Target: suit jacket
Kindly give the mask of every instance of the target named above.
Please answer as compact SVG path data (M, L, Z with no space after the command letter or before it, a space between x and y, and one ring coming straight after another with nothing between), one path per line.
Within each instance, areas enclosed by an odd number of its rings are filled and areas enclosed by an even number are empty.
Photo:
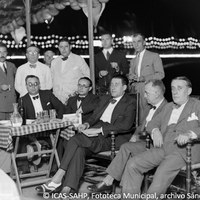
M0 112L12 112L13 110L13 103L16 102L16 95L14 87L14 81L16 72L16 68L14 64L10 62L6 61L7 71L7 76L5 73L0 66L0 85L4 84L9 85L10 85L10 91L4 91L0 89Z
M93 112L97 106L97 105L99 101L99 97L95 95L90 92L89 92L87 96L82 100L81 105L83 113L82 114L82 122L84 123L93 113ZM77 107L77 103L78 95L71 97L68 100L68 104L67 102L65 113L70 114L70 113L74 113L76 112L78 108Z
M144 118L143 117L141 125L137 127L134 133L135 136L138 137L139 137L139 135L143 130L144 132L144 130L146 123L146 119L148 115L150 110L149 106L148 106L145 111ZM160 105L156 110L152 117L152 120L161 112L164 106L168 103L166 99L164 99L162 103Z
M152 79L163 79L165 75L164 72L162 61L158 54L153 52L151 52L147 50L145 50L141 64L141 69L140 78L142 78L146 81ZM132 73L133 75L137 75L137 67L136 58L133 58L130 62L130 67L129 74L131 77Z
M173 109L174 103L172 102L167 104L163 109L156 117L156 118L149 123L147 127L148 131L151 132L154 128L158 128L160 129L162 134L163 134L164 142L163 148L165 148L165 151L168 152L173 151L177 151L182 155L185 160L186 158L186 146L179 146L174 140L179 134L184 133L188 133L189 131L193 131L199 138L200 136L200 101L196 99L190 97L184 108L179 118L177 123L174 128L173 131L168 132L168 123ZM200 161L199 153L200 151L200 144L198 143L197 143L192 146L192 162L195 163Z
M57 99L50 90L39 90L39 94L41 102L41 103L43 110L57 109L56 110L57 114L57 118L60 118L60 120L63 116L64 110L65 112L65 107L62 103L62 102ZM19 104L21 107L21 103L24 110L24 114L26 119L36 119L34 107L30 96L27 92L27 94L23 96L23 97L19 99ZM21 100L22 98L22 102Z
M131 96L127 94L124 94L124 95L117 104L114 109L111 118L111 123L101 121L100 119L103 113L107 107L112 96L108 95L103 96L98 106L95 110L92 116L87 121L92 128L98 128L102 127L103 133L103 137L109 137L110 130L111 131L117 131L119 134L116 139L116 146L121 146L119 145L129 140L131 136L130 132L128 132L135 124L134 125L135 119L135 103L136 105L135 99Z
M109 84L113 75L120 74L124 74L124 75L128 74L129 70L129 68L128 63L126 59L125 54L117 50L113 49L113 50L109 58L109 60L106 59L102 51L95 55L95 75L96 81L101 89L101 87L104 87L106 89L108 89ZM111 62L117 62L119 67L119 72L115 72L117 71L111 67ZM102 70L106 70L108 71L108 75L104 77L100 78L99 76L99 72ZM106 88L105 86L105 82L107 83Z

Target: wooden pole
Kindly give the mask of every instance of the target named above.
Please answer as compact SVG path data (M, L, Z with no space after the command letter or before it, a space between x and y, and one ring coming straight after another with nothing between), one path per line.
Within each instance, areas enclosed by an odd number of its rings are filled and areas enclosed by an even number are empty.
M93 39L93 24L92 7L92 2L91 0L87 0L88 8L88 30L89 46L89 59L90 73L90 77L92 81L93 85L93 92L95 95L95 78L94 61L94 56Z
M30 1L32 0L25 0L25 4L26 18L26 27L27 41L27 46L30 46L31 42L31 25L30 10L30 3L31 5Z

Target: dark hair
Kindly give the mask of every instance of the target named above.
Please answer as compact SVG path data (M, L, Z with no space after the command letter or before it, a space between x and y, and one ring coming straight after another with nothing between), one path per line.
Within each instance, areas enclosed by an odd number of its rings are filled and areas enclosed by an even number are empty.
M92 87L92 82L90 78L86 77L82 77L78 80L80 81L81 80L87 80L89 82L89 86Z
M38 77L34 75L27 75L25 79L25 83L27 83L27 80L30 78L36 78L40 83L39 77Z
M162 80L156 79L151 79L147 81L146 80L145 85L149 83L152 83L152 86L155 87L156 87L156 86L160 88L161 92L164 94L166 89L164 84Z
M28 46L27 45L26 51L29 49L27 48L34 47L38 49L38 54L40 52L40 48L37 46L33 44L32 44Z
M7 49L7 47L5 43L1 42L0 43L0 47L3 47Z
M139 32L136 32L132 34L132 38L133 37L141 36L145 42L145 37L143 33Z
M129 86L128 85L129 81L127 77L125 75L117 74L119 75L115 75L111 78L113 79L116 78L117 79L121 79L122 80L122 84L125 85Z
M191 88L192 88L192 84L190 80L185 76L181 76L173 78L171 82L175 80L181 80L186 81L188 87Z
M62 42L67 42L70 46L71 44L70 40L66 37L64 37L60 39L58 43L58 45Z
M101 33L100 36L107 35L109 35L112 39L112 33L108 31L105 31Z

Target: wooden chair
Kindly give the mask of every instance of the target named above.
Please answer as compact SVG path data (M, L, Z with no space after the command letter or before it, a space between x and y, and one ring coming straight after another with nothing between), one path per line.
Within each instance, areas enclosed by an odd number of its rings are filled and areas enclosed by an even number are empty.
M187 200L188 198L187 194L190 194L193 192L195 193L196 192L196 188L194 187L192 187L193 179L192 172L196 170L200 170L200 163L194 164L192 164L192 153L191 148L192 150L192 145L195 145L195 143L200 142L199 138L194 140L191 140L187 143L186 148L186 164L180 171L177 176L180 176L184 178L185 180L185 187L181 187L174 184L174 182L173 181L169 188L169 189L175 192L180 193L184 193L186 194L185 196ZM153 175L150 175L147 173L144 178L144 191L146 192L148 188L149 184L152 180L153 179ZM151 139L149 134L147 132L146 135L146 146L148 150L150 147ZM144 134L145 136L145 133Z

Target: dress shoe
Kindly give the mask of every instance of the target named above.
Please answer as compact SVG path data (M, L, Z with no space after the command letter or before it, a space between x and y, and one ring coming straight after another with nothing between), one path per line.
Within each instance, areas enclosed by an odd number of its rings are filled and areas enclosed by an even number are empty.
M100 183L92 185L91 185L87 187L89 191L96 193L102 193L100 192L105 193L110 193L112 190L112 185L109 186L104 183L106 182L100 182Z
M49 193L49 194L55 192L53 193L58 192L61 190L62 184L60 183L57 184L52 182L47 182L47 183L37 186L35 189L39 195L40 194Z

